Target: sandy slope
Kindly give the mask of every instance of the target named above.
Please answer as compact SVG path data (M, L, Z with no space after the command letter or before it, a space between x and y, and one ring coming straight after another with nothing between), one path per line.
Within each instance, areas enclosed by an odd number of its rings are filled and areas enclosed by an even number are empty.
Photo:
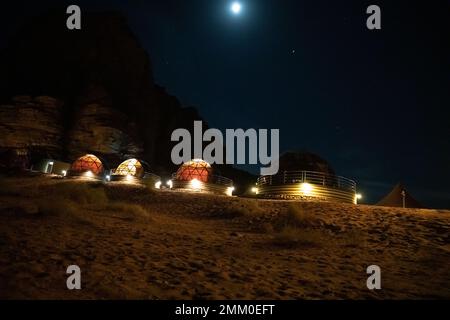
M151 192L144 188L128 186L81 186L78 191L79 183L45 178L22 178L13 180L1 180L0 188L0 298L70 298L205 299L283 299L450 298L450 211L401 209L321 203L302 203L234 198L179 192ZM82 291L66 290L66 266L76 264L82 268ZM366 266L378 264L382 271L382 291L369 291L366 286ZM285 217L293 210L301 217L293 222Z

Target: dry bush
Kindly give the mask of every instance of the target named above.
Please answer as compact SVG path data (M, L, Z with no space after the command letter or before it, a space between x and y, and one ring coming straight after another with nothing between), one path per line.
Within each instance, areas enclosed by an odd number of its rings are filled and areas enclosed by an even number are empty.
M71 201L64 201L66 200L56 198L49 201L40 201L38 204L38 216L75 216L80 209L77 204Z
M325 231L320 228L323 224L323 222L304 208L294 204L290 205L285 213L279 215L275 220L271 222L271 227L266 224L265 229L268 233L273 233L272 244L286 248L293 248L301 246L307 246L311 247L316 246L325 246L328 241L329 236Z
M272 240L272 243L277 246L285 248L308 247L318 247L325 246L328 241L327 240L326 234L325 234L319 230L300 229L296 227L288 226L275 234Z
M244 203L236 201L231 203L227 203L219 205L219 209L214 208L209 212L208 216L215 217L225 219L231 219L243 217L253 217L264 214L256 201L246 202Z
M355 248L359 247L364 246L366 245L366 241L361 231L352 230L347 232L346 232L339 235L339 239L338 240L339 245L350 248Z
M313 214L301 207L297 205L292 204L284 214L280 214L272 223L275 230L280 231L286 228L291 227L299 229L310 229L319 227L324 223Z
M140 205L121 202L114 202L108 204L104 206L94 206L96 207L91 206L90 209L99 212L106 212L110 216L121 219L127 221L131 221L139 219L151 220L151 217L147 210Z
M80 205L104 205L108 203L108 198L105 192L103 185L85 183L71 182L65 182L51 187L46 189L51 192L56 199L68 200L76 203Z

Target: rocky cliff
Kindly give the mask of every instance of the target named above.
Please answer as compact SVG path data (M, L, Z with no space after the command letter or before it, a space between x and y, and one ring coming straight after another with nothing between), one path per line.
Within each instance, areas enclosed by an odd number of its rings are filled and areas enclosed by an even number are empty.
M0 154L7 160L14 155L22 156L32 152L35 157L61 157L62 153L62 139L64 130L62 122L62 111L63 103L55 98L44 96L39 96L35 98L28 96L16 96L7 104L0 106ZM27 165L34 159L26 159L24 163L18 165ZM14 161L11 165L17 165Z
M55 13L50 13L32 20L18 32L4 51L0 52L0 119L0 160L7 165L29 166L31 162L46 157L70 161L86 153L93 153L105 160L111 168L126 158L133 157L141 158L150 164L151 170L166 176L176 169L169 158L173 144L170 140L172 131L177 128L186 128L192 132L193 121L202 119L195 107L183 107L177 98L167 93L165 89L154 83L149 58L129 28L125 19L119 13L83 13L83 29L71 32L65 28L66 19L65 8ZM234 180L242 178L246 185L253 176L227 166L222 166L221 170Z
M37 147L43 152L69 161L86 152L91 152L107 158L114 165L125 157L141 157L155 167L169 171L173 169L170 163L170 135L173 129L180 127L190 128L195 119L202 119L194 108L183 108L178 100L153 83L150 61L146 53L128 27L125 19L118 13L85 13L83 17L83 29L79 31L70 31L65 28L65 10L34 19L14 37L8 47L0 56L0 67L3 75L0 84L3 89L0 95L3 137L0 142L0 149ZM62 103L54 106L51 112L34 99L10 103L11 97L24 94L31 96L49 96Z

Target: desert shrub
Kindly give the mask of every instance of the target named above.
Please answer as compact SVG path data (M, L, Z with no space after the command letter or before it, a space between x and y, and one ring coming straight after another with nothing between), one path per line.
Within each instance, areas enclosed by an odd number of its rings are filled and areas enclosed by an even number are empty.
M52 192L54 197L59 199L68 200L76 203L80 205L90 205L94 204L97 205L108 204L108 198L102 185L93 184L85 183L71 182L67 182L53 186L52 187Z
M213 208L209 213L209 216L214 217L226 219L232 219L242 217L254 217L262 214L263 212L256 202L247 202L243 203L239 202L235 202L228 204L228 203L216 206L220 209Z
M76 203L70 201L66 201L62 199L53 199L50 201L40 201L38 204L38 214L41 216L76 216L76 214L79 209Z
M325 234L319 230L310 230L300 229L296 227L291 226L287 226L275 234L272 240L272 243L277 246L286 248L305 247L318 247L323 246L327 242L327 238Z
M303 208L293 204L290 205L285 213L281 214L272 222L273 226L276 231L280 231L290 227L294 228L301 229L315 228L321 225L321 221L315 216L311 213Z
M345 247L351 248L355 248L366 245L365 239L362 233L359 231L352 230L352 231L345 232L340 234L338 240L338 244Z
M114 202L103 206L93 207L89 208L95 211L108 213L108 215L128 221L132 221L136 219L143 218L147 220L151 219L150 215L146 209L140 205L136 204L132 204L124 202Z

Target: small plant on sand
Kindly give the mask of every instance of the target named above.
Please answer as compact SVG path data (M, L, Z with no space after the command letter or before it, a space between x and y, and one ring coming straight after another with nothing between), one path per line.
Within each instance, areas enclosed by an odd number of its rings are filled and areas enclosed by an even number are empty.
M119 218L124 219L122 220L132 221L138 218L150 219L150 215L147 210L140 205L121 202L116 202L107 205L100 208L102 211L115 214L119 214Z
M54 190L54 193L57 198L66 199L75 202L80 205L102 205L108 203L108 198L102 185L92 185L85 183L81 183L67 182L57 186L57 190Z
M282 214L273 222L275 230L281 230L287 227L291 227L301 229L314 228L318 227L322 224L321 220L308 211L301 207L297 205L292 204L287 209L286 213Z
M244 203L236 201L236 202L220 204L216 204L216 207L210 211L209 216L214 217L225 219L232 219L242 217L252 217L262 215L262 211L256 202L257 201L249 201Z
M320 229L322 221L300 206L292 204L288 207L287 211L272 222L274 232L272 242L274 245L282 247L291 248L302 246L323 246L327 240L327 234Z
M297 227L287 226L280 231L274 234L272 241L273 244L277 246L286 248L307 247L319 247L323 245L327 242L324 233L319 230L298 229Z
M56 198L51 201L40 201L38 204L38 212L39 216L76 216L77 212L79 209L76 203L69 201L64 201L66 200Z

